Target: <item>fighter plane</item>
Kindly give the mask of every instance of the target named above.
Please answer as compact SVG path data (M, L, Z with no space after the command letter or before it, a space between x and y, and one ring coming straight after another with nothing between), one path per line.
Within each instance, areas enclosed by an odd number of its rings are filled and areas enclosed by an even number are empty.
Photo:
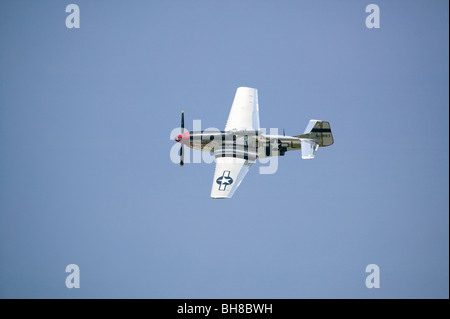
M313 159L319 147L331 146L334 142L329 122L318 120L310 120L303 134L294 136L286 136L283 129L283 135L276 135L264 134L260 127L258 98L257 89L246 87L239 87L236 92L224 131L184 131L184 110L181 115L181 133L175 137L175 141L181 143L180 150L180 165L184 166L184 154L183 145L203 151L214 153L216 165L211 192L211 198L222 199L231 198L239 186L256 159L274 156L284 156L286 151L301 150L303 159Z

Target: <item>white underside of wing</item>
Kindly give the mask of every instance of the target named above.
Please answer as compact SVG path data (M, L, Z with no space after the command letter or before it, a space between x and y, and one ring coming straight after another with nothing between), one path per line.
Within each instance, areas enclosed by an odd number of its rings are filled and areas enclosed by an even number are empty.
M260 130L259 115L258 96L257 89L245 87L241 87L237 89L236 93L229 115L228 119L226 124L225 131L234 130L232 129L243 130Z
M231 198L248 172L253 162L240 157L222 157L218 156L216 160L215 172L212 185L211 194L211 198ZM260 128L258 98L257 89L245 87L241 87L237 89L225 128L225 131L238 130L251 130L258 131Z
M248 172L250 167L253 163L241 158L225 157L217 157L216 160L215 172L212 185L211 194L211 198L231 198L238 187Z

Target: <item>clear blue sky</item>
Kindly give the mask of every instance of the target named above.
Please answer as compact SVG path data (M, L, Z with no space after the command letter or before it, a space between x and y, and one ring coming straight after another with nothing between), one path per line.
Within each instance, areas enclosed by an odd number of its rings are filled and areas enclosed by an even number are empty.
M70 1L1 1L0 12L0 298L449 298L449 1L424 1ZM188 164L181 168L170 161L170 131L179 125L181 109L186 111L186 127L191 128L193 119L201 119L204 127L224 128L236 88L241 85L258 88L261 126L283 128L289 136L303 132L310 118L330 121L336 144L320 150L315 160L301 160L301 152L292 152L280 159L276 175L260 175L254 166L231 201L209 199L214 164ZM81 29L67 29L65 6L73 2L80 6ZM366 5L374 2L380 7L381 29L366 29ZM380 289L365 288L365 266L374 263L380 267ZM74 263L80 267L80 289L66 289L65 266Z

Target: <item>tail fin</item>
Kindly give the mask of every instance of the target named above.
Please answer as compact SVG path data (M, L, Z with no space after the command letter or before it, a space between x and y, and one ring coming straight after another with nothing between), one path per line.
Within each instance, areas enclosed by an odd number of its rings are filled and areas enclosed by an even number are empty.
M302 159L310 159L314 158L317 151L319 147L323 147L333 145L334 141L329 122L325 121L315 120L310 120L303 135L294 136L301 139Z

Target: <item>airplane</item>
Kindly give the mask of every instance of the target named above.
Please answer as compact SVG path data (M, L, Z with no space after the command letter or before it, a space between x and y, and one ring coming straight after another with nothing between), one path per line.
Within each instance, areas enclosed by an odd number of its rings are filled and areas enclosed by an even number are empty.
M329 122L318 120L310 120L303 134L294 136L286 136L283 129L283 135L274 135L264 134L260 128L258 96L257 89L246 87L239 87L236 92L224 131L184 131L184 110L181 115L181 133L175 137L175 141L181 143L179 152L180 158L180 166L184 166L184 156L183 145L202 151L214 153L216 163L210 198L221 199L231 198L257 158L264 158L272 156L284 156L286 151L301 150L303 159L313 159L319 147L324 147L332 145L334 141Z

